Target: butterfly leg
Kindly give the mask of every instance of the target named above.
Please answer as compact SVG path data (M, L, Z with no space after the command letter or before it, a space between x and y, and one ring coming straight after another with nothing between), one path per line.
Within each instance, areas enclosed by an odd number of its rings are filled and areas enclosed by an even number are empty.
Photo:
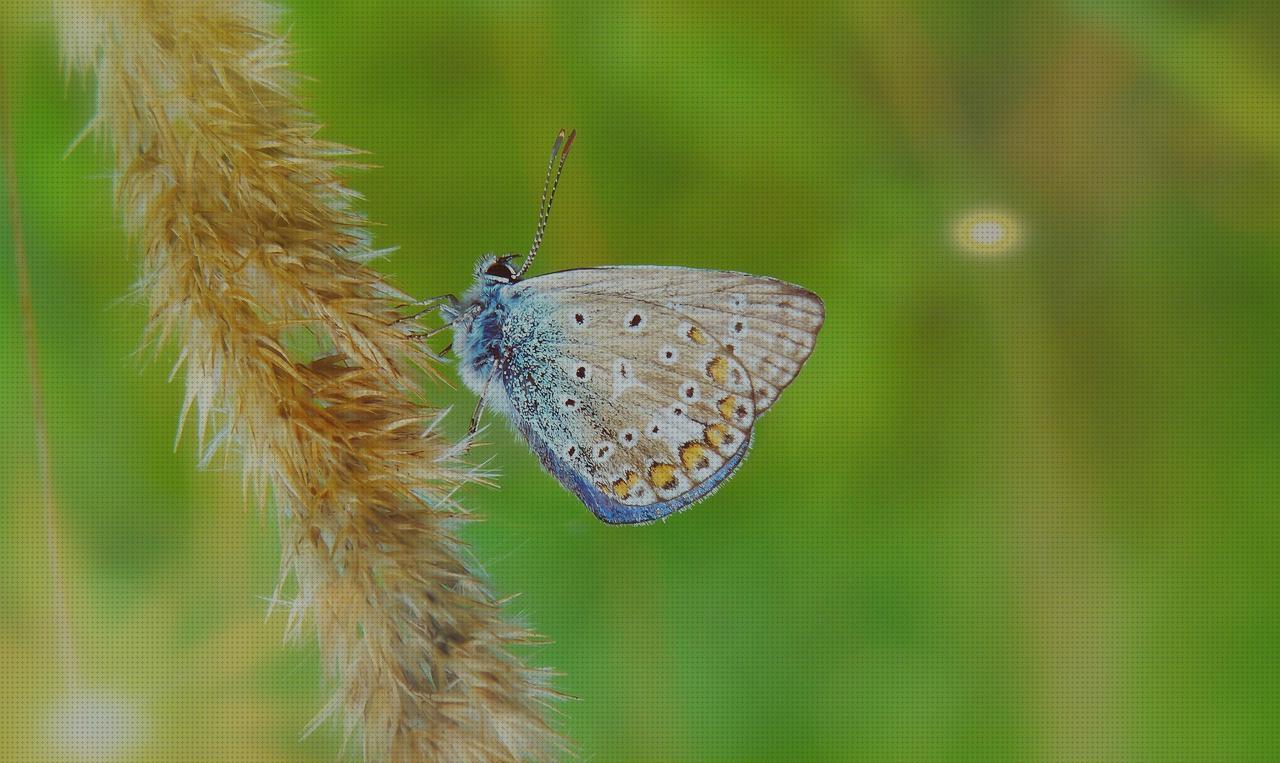
M502 373L509 355L508 354L498 355L495 350L495 360L482 388L470 422L469 433L473 435L477 432L481 415L485 407L489 387L494 377Z
M486 381L485 389L482 394L477 403L470 421L468 433L473 436L478 430L480 420L485 404L485 398L484 396L487 392L488 381Z
M455 317L458 311L459 301L455 295L447 294L408 304L401 306L419 308L414 312L403 316L396 320L396 323L412 321L433 310L439 308L443 314L450 313Z
M417 304L425 304L430 301L432 305L412 315L401 318L397 322L414 319L437 306L445 322L441 326L424 331L413 332L409 335L414 339L423 340L430 339L447 330L452 330L457 320L461 317L477 314L480 306L474 305L464 311L459 300L453 295L443 295ZM452 349L452 342L439 353L442 355Z
M419 339L428 339L453 328L451 324L446 324L429 330L413 333L412 336Z

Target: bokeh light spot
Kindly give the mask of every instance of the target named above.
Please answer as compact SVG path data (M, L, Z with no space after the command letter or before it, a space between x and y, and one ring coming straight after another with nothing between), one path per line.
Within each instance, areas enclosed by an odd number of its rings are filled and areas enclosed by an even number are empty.
M1013 251L1022 241L1022 227L1016 218L1006 212L995 210L977 210L963 215L952 225L952 238L957 247L968 253L990 255L1004 254Z
M53 706L46 722L47 739L52 750L61 760L95 762L132 760L145 732L145 723L141 709L136 703L121 695L109 692L81 690L69 693Z
M992 245L999 244L1005 237L1006 231L1003 225L997 221L985 221L974 224L970 229L970 238L977 243L985 245Z

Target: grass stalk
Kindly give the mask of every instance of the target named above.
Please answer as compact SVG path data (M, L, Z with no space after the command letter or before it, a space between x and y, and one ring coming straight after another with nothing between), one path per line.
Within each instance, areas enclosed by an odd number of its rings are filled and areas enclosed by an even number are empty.
M526 668L509 650L536 638L504 617L499 604L463 557L454 533L466 514L456 500L457 487L484 477L461 459L469 443L448 441L434 425L440 413L421 401L415 379L433 360L395 309L407 298L364 264L375 253L366 220L354 210L341 174L357 165L358 152L317 138L318 125L295 99L288 43L277 33L280 11L257 0L62 0L56 5L65 61L97 76L97 111L91 125L113 147L116 204L143 251L138 291L149 307L148 341L177 343L189 414L205 461L219 448L237 453L254 494L274 500L282 531L282 575L297 580L287 630L294 635L312 627L340 687L324 715L341 712L348 733L358 731L366 759L477 761L553 758L564 746L544 717L554 696L544 671Z

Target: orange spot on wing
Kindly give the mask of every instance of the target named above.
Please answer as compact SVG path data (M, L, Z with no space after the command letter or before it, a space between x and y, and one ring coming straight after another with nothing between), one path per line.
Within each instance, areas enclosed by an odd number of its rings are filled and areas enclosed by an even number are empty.
M713 423L706 427L704 433L704 438L707 444L714 448L718 449L725 440L728 433L728 427L720 423Z
M681 446L679 451L681 460L686 470L699 470L707 468L710 464L705 448L700 444L696 442L690 441Z
M691 326L687 333L687 337L696 344L707 344L708 339L705 333L698 326Z
M650 467L649 474L650 480L658 487L665 490L669 490L674 488L678 485L678 481L676 477L677 471L675 465L664 463L655 463Z
M613 483L613 492L618 499L624 500L630 496L632 490L639 479L639 475L633 471L628 471L623 478L618 480Z
M727 379L729 367L728 361L722 356L717 355L707 363L706 370L707 375L714 381L719 384L723 384Z
M734 395L728 395L720 400L717 405L717 410L724 419L729 420L733 418L737 400Z

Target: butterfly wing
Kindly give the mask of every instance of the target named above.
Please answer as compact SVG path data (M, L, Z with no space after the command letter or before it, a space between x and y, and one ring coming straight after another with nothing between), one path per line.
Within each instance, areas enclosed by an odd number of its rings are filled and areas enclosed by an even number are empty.
M510 287L506 323L511 356L502 373L506 407L546 467L607 523L649 522L686 507L710 494L738 467L749 447L756 415L769 407L807 359L822 318L822 302L808 291L784 282L736 273L657 267L618 267L565 271L522 281Z
M728 271L713 271L674 267L623 266L570 270L526 280L562 295L593 295L628 298L662 305L697 322L705 331L745 365L752 378L757 412L769 409L783 389L791 383L812 351L817 333L825 319L823 301L807 289L776 279Z

